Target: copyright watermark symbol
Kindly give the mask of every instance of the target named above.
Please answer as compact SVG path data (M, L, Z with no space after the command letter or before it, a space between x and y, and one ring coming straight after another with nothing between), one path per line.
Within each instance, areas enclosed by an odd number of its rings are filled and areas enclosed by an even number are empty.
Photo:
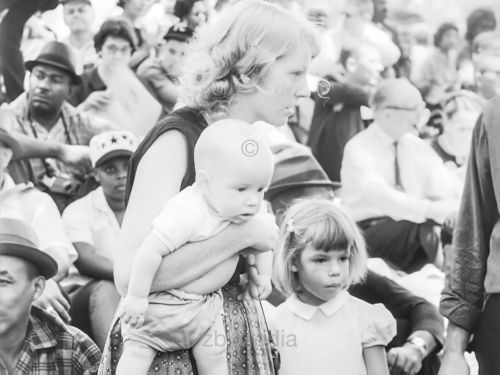
M246 156L252 157L256 155L258 153L259 149L258 143L255 140L249 139L247 140L246 140L242 143L241 148L242 153Z

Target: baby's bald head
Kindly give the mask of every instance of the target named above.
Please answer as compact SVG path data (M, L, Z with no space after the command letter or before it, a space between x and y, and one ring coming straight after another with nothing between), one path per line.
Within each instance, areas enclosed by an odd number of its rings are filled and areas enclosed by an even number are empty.
M203 172L213 179L215 175L222 173L231 173L233 168L256 171L267 176L271 179L273 171L273 161L272 154L268 145L251 127L248 123L235 119L225 119L216 122L207 127L200 136L196 144L194 152L194 162L197 173Z

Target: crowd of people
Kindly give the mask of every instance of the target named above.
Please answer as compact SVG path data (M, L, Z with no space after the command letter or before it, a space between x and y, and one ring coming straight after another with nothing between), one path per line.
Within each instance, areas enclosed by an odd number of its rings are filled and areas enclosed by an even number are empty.
M500 38L494 9L476 8L465 19L430 23L421 13L398 9L397 4L383 0L319 2L256 0L114 0L108 3L88 0L0 0L0 374L253 374L488 375L500 373L500 328L499 235L500 199L499 152L494 144L499 137ZM53 17L66 24L65 34L48 21Z

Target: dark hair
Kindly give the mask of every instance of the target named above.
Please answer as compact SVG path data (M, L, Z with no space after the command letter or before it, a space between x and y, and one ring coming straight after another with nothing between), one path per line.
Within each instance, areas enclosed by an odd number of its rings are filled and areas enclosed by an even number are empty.
M470 13L467 19L467 28L465 38L468 42L472 42L477 34L477 28L479 24L486 22L490 22L492 27L491 30L495 29L497 24L494 12L489 8L478 8Z
M181 20L185 19L187 16L191 11L194 5L194 3L202 0L178 0L175 2L173 14Z
M126 2L126 0L118 0L117 2L117 6L121 7L123 8Z
M441 24L438 29L434 35L434 41L433 39L434 46L439 47L440 44L445 33L451 30L456 30L454 31L458 32L458 28L455 24L448 22Z
M107 38L111 36L124 39L129 42L133 52L135 49L137 44L137 40L135 32L130 22L124 19L109 19L102 24L99 30L94 37L94 43L96 51L100 51Z

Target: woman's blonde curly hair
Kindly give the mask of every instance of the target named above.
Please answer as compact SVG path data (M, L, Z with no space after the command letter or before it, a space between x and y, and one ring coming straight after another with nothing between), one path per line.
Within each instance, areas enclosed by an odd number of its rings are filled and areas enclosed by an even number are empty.
M319 46L315 32L311 25L277 5L257 0L243 0L225 9L216 23L212 25L205 25L199 29L188 54L187 62L181 81L183 92L181 99L184 104L202 109L209 113L227 112L231 102L235 100L240 93L249 93L258 90L272 64L301 42L306 43L312 47L313 54L317 54Z

